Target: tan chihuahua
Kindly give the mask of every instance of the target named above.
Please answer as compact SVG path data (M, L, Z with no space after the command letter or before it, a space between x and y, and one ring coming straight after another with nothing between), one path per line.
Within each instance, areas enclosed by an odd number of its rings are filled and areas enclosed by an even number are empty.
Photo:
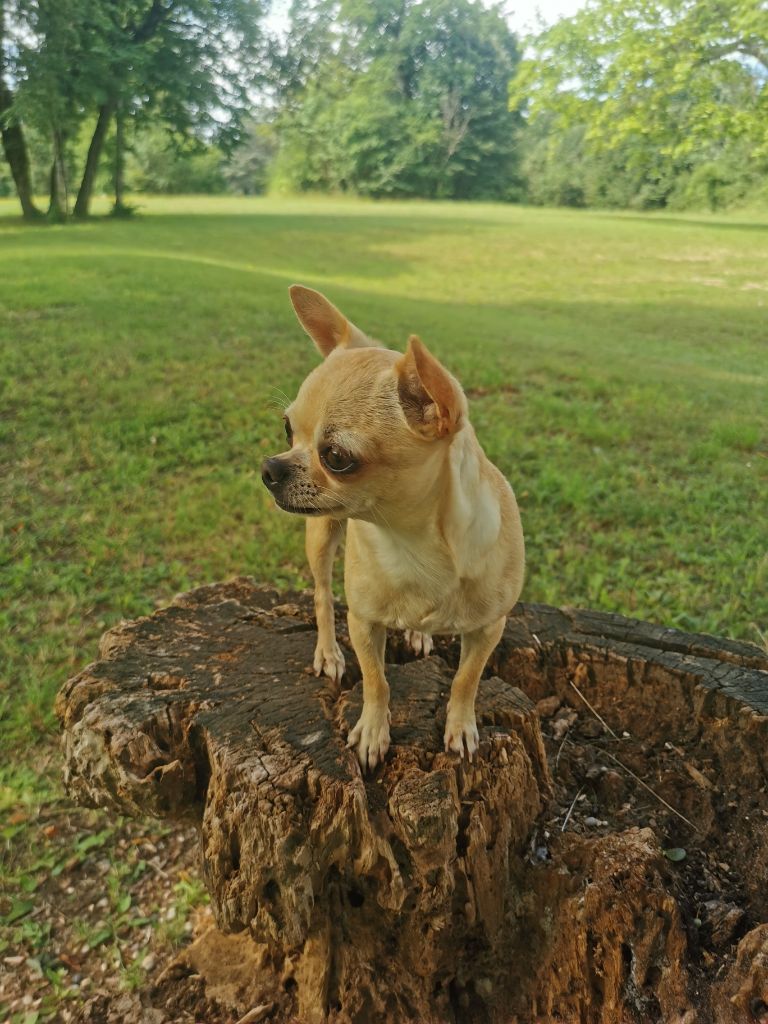
M263 461L262 479L281 509L307 517L306 549L314 580L318 637L314 669L340 681L345 661L336 640L331 582L333 560L347 520L345 583L350 638L363 673L363 711L348 738L363 768L373 769L384 757L390 745L389 687L383 670L387 627L404 629L413 648L429 653L432 634L461 634L460 664L451 688L444 739L446 750L473 756L479 741L474 708L480 676L523 586L524 542L516 499L507 481L485 455L469 422L467 401L460 385L415 336L410 337L405 355L384 348L366 336L319 292L294 284L289 293L299 321L324 357L324 362L309 374L284 416L290 450Z

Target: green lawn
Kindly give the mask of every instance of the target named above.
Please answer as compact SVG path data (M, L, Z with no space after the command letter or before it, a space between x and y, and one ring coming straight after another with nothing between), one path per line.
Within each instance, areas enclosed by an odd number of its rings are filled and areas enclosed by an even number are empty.
M282 446L281 404L318 360L289 307L285 288L295 280L322 289L362 327L397 347L416 331L464 382L479 438L517 489L530 559L524 599L609 609L685 628L761 640L768 618L766 483L768 469L768 219L650 216L479 205L181 198L145 200L140 218L52 228L24 227L11 201L0 202L0 700L5 753L53 735L52 698L63 679L94 657L97 636L120 617L142 615L183 588L243 572L280 584L307 583L301 522L276 512L259 480L260 459Z

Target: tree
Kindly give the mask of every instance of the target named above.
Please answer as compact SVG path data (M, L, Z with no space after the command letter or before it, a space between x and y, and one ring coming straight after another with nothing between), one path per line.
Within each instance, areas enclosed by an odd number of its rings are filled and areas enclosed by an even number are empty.
M232 153L228 162L222 169L223 176L230 189L244 195L258 195L266 191L270 167L275 154L276 142L271 126L267 123L249 122L244 127L243 137Z
M264 10L263 0L153 0L139 4L132 0L115 2L107 40L111 59L101 87L101 102L75 210L77 216L87 216L99 160L110 121L117 115L123 133L126 122L139 123L149 120L166 125L170 131L186 137L194 133L215 136L225 148L239 137L241 123L249 105L248 90L258 76L258 64L262 56L259 22ZM121 144L118 138L116 192L121 192Z
M768 7L763 0L626 0L619 5L612 0L593 0L573 18L563 19L531 41L530 55L521 63L510 90L512 109L525 108L531 121L547 115L558 130L575 123L587 124L586 140L595 148L618 149L639 139L678 161L692 160L703 147L709 150L723 140L748 140L756 158L768 158Z
M344 0L334 6L326 2L295 12L297 31L290 33L287 51L278 62L280 110L277 123L280 146L277 174L294 187L349 190L368 195L418 195L450 198L509 197L516 183L515 129L520 120L507 110L507 86L518 59L516 41L499 11L469 0Z
M21 80L18 91L17 104L21 117L49 140L51 157L49 219L60 220L68 216L70 191L68 151L87 112L104 63L102 42L104 21L103 5L94 0L18 0L17 12L24 31L19 35L18 58Z
M267 0L14 0L15 38L13 95L5 66L10 47L0 47L0 121L7 158L13 160L14 178L25 212L30 212L29 161L19 143L23 123L47 140L51 156L49 216L58 220L69 215L69 195L74 193L70 172L76 143L89 120L93 126L74 207L76 216L87 216L102 154L111 129L115 127L114 176L117 208L122 202L124 157L131 129L151 120L182 137L202 137L226 147L236 141L249 101L247 92L256 79L259 62L263 59L259 23Z
M4 1L0 0L0 133L4 152L22 208L23 216L27 219L38 219L41 215L34 202L32 194L30 163L23 127L16 110L14 93L8 82L8 66L6 31L6 10Z

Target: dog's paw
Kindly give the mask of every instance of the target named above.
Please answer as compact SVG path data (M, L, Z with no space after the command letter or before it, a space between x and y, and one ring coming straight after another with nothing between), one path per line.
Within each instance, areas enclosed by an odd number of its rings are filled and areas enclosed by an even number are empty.
M416 655L422 654L426 657L430 654L433 649L433 639L430 634L412 630L405 630L404 635L406 643Z
M370 706L364 704L363 710L359 720L350 732L347 741L347 748L356 748L358 759L363 770L373 770L378 763L382 763L390 745L390 733L389 729L390 713L386 706Z
M474 711L471 707L452 709L449 702L444 739L446 752L455 752L463 759L465 747L470 763L478 747L479 738Z
M324 675L336 683L340 685L345 669L345 658L338 644L334 639L332 646L324 645L319 639L316 646L313 665L315 676Z

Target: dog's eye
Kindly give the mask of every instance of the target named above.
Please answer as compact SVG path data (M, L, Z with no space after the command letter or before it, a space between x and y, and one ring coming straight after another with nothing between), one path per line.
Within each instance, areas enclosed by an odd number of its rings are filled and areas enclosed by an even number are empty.
M286 437L289 444L291 447L293 444L293 431L289 420L286 416L284 419L284 424Z
M329 445L320 451L320 458L324 466L332 472L338 474L350 472L357 468L358 464L356 460L347 452L333 445Z

